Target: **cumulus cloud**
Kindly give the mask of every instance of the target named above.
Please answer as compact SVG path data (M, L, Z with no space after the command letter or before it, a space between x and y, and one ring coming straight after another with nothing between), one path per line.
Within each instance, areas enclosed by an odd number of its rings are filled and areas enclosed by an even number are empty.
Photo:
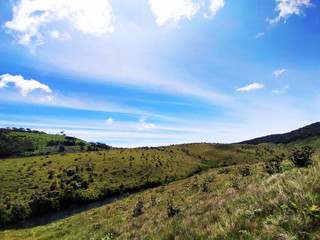
M196 14L200 7L200 3L194 3L193 1L189 0L149 0L149 5L151 6L151 10L152 10L156 17L156 22L158 25L162 25L169 20L179 21L181 17L185 17L190 20L194 14Z
M207 18L208 18L212 17L216 15L217 11L224 7L225 3L225 1L223 0L210 0L209 11L210 9L211 15L212 16L209 16L205 14L204 16Z
M109 118L106 120L106 124L112 124L114 120L113 118Z
M278 90L280 89L276 90L272 90L272 93L277 94L284 94L282 93L286 92L287 88L288 90L290 86L289 85L285 85L282 89Z
M44 38L45 38L43 28L51 23L58 21L66 20L75 28L86 34L91 34L96 36L100 36L106 33L115 31L112 23L114 18L112 9L107 0L93 0L89 1L85 0L56 0L52 1L34 0L19 0L13 7L13 18L11 21L7 21L4 25L7 32L17 37L19 44L28 45L31 43L35 46L43 44ZM55 29L53 32L49 33L49 36L56 38L61 37Z
M6 87L10 87L8 85L8 83L14 83L15 87L16 88L20 89L21 94L24 96L25 96L29 93L37 89L49 93L53 92L52 91L48 86L41 83L37 81L32 79L30 80L26 80L20 75L15 75L15 76L8 74L4 74L0 76L0 88Z
M256 89L260 89L264 87L264 84L260 83L253 83L251 84L241 88L236 89L236 91L250 91Z
M300 15L304 12L302 11L304 7L308 8L308 7L312 6L310 0L275 0L276 2L276 4L275 11L279 12L278 16L273 19L266 18L268 19L266 20L270 22L268 23L276 23L280 21L282 18L284 21L285 24L287 19L290 15L296 14L294 15Z
M272 73L277 77L283 73L284 72L288 70L286 69L280 69L276 70Z
M259 38L265 35L265 33L263 32L259 33L255 36L255 38Z
M145 117L141 117L139 121L140 123L140 125L138 129L140 131L146 129L150 129L155 128L155 124L147 123L146 124L146 119Z

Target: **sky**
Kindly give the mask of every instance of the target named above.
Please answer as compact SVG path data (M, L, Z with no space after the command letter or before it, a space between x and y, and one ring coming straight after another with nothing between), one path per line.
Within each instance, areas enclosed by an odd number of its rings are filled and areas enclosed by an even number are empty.
M271 134L282 133L319 121L320 117L320 2L314 0L119 0L1 0L0 5L0 127L20 127L34 129L56 134L63 130L65 134L89 141L105 143L117 147L157 146L196 142L231 143Z

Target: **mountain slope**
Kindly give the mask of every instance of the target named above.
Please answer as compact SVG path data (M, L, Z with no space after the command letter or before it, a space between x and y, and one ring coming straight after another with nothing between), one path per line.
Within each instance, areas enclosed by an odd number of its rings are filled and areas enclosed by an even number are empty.
M243 144L254 144L269 143L280 144L278 143L286 144L305 140L311 138L320 138L320 122L317 122L290 132L289 133L281 134L275 134L257 138L254 139L241 142Z
M118 239L183 239L187 240L198 239L320 239L320 209L319 205L320 195L317 183L319 182L320 176L319 154L314 157L315 162L312 167L304 168L295 168L287 162L283 164L285 171L271 176L267 174L261 164L251 165L250 176L241 176L236 166L226 168L212 169L202 174L183 180L145 191L105 206L93 209L47 225L30 229L8 230L0 232L0 239ZM142 205L141 215L133 216L133 210ZM174 216L168 215L168 210L178 210Z
M105 148L109 148L109 146L102 144L96 144L88 143L80 139L72 137L67 136L62 133L61 135L47 134L47 133L35 130L20 128L0 128L0 158L15 157L22 157L43 155L59 153L66 153L77 152L85 150L97 150Z

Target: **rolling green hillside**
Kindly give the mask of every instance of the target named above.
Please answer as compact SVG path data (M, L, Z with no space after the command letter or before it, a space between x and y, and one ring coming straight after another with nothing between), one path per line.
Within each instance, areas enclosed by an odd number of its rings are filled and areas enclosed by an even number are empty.
M266 161L276 153L281 153L284 158L288 152L283 148L272 145L253 146L240 144L236 145L208 144L186 144L155 148L123 149L111 149L103 151L83 152L29 157L25 158L13 158L0 160L0 208L0 222L4 224L18 221L49 210L57 210L75 204L81 204L124 192L136 190L182 179L210 168L224 166L243 164L251 164Z
M63 134L59 135L48 134L35 130L20 128L0 128L0 158L13 157L23 157L41 155L46 155L50 154L76 152L82 151L90 149L97 150L105 148L109 148L109 146L102 144L92 144L76 138L67 136Z
M313 239L320 239L320 195L319 188L320 176L319 153L314 156L314 165L306 168L296 168L289 162L282 162L282 172L270 175L265 172L264 164L253 164L249 169L249 174L244 176L237 166L212 169L199 175L151 189L145 191L105 206L93 209L47 225L29 229L0 231L0 239L90 239L94 240L121 239L185 239L211 239L215 240L226 239L288 239L292 240Z
M7 138L30 142L35 149L27 153L34 155L39 154L40 156L0 159L0 224L4 225L12 223L49 211L57 211L75 204L83 204L110 196L153 187L184 179L190 179L193 175L202 173L207 174L203 171L215 168L214 172L218 174L221 180L233 185L238 179L237 175L242 168L245 173L251 164L254 170L260 168L263 177L267 169L261 170L271 159L283 160L288 158L292 149L307 143L316 148L320 145L320 139L313 133L315 124L291 133L285 137L295 141L277 144L269 142L254 144L254 140L248 144L220 144L200 143L176 145L161 147L126 149L117 149L101 144L89 144L79 139L58 135L51 135L39 132L10 130L2 134ZM52 154L59 151L60 146L64 146L64 152ZM200 189L205 184L200 182L196 184ZM80 147L85 147L89 150L96 150L85 152ZM21 151L20 155L25 156L27 152ZM43 150L52 149L44 155ZM222 187L214 185L214 190ZM231 171L237 174L228 176ZM260 181L258 173L256 181Z
M263 137L256 138L251 140L241 142L241 143L248 144L273 143L278 144L288 144L297 142L298 143L311 139L311 141L310 142L319 140L320 134L320 122L317 122L293 131L283 134L276 134Z

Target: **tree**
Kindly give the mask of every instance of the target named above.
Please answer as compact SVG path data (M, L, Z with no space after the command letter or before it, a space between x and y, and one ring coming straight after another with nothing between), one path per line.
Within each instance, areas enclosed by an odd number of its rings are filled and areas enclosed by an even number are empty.
M64 152L65 148L65 147L61 145L60 147L59 145L59 152Z
M289 157L289 161L290 159L294 164L297 167L305 167L309 165L312 165L312 160L311 156L314 152L314 149L310 146L305 146L300 150L293 150L292 152L292 156Z

